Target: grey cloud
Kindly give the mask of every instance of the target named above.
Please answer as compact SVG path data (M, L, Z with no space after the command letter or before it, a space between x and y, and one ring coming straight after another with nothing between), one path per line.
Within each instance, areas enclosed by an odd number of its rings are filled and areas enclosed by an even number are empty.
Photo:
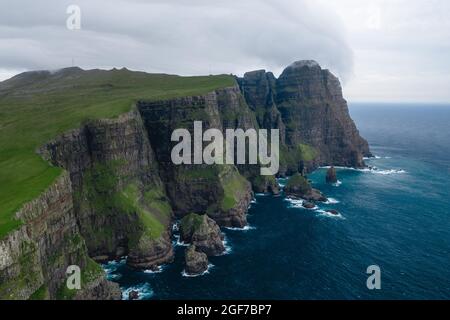
M351 73L353 64L352 51L347 43L345 33L337 17L325 7L309 0L250 1L137 1L90 1L86 0L62 1L31 1L3 0L0 15L0 69L54 69L70 65L73 57L76 64L85 68L122 66L152 72L163 72L189 75L215 73L240 73L257 68L264 68L278 72L285 66L298 59L314 59L344 78ZM78 4L82 11L82 30L70 31L65 28L66 9L69 4Z

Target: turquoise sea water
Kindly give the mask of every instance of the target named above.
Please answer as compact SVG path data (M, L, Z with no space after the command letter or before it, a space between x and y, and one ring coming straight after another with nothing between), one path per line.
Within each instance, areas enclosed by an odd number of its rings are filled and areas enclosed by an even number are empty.
M120 284L126 298L128 290L137 289L143 299L400 299L450 299L450 106L351 104L351 113L362 135L367 139L376 158L367 160L368 165L376 168L369 170L338 169L339 185L333 186L324 184L325 169L318 170L309 176L316 186L332 199L331 203L321 205L315 210L302 209L297 202L280 197L258 195L249 212L250 229L244 230L224 230L228 252L223 256L209 258L212 265L207 274L197 277L182 276L184 247L177 245L175 262L162 268L161 272L155 273L138 272L131 270L122 263L115 262L105 266L109 273L109 277ZM368 291L366 268L371 265L378 265L381 269L381 290ZM342 215L335 217L325 213L323 209L337 209Z

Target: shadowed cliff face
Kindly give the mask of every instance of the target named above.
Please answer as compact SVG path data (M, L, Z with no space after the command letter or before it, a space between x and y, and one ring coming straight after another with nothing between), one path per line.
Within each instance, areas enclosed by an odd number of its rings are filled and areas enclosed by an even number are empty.
M315 61L299 61L286 68L277 80L272 73L263 70L246 73L238 82L249 106L256 112L259 125L264 128L280 128L282 139L285 148L282 152L292 155L297 152L298 146L305 145L313 148L308 152L302 151L296 159L287 159L282 155L282 167L289 173L298 169L311 169L321 165L335 165L357 167L364 166L363 157L370 155L368 144L360 135L354 123L350 117L346 101L342 95L342 90L338 79L327 70L323 70Z
M138 106L147 130L151 144L155 152L156 158L160 166L160 172L173 207L175 214L180 217L192 212L209 214L220 226L243 227L247 224L246 217L246 212L252 196L250 185L232 165L173 165L171 158L171 149L178 143L171 141L172 132L177 129L188 129L193 137L194 121L201 121L203 125L203 131L213 127L222 131L228 128L253 128L257 124L253 114L246 106L238 87L231 87L224 89L220 89L203 96L196 96L163 101L139 102Z
M41 150L42 155L53 163L64 168L70 172L74 197L75 209L82 234L86 242L89 254L97 260L106 260L129 254L129 264L133 266L152 267L172 259L172 249L169 235L171 216L170 206L165 196L164 187L159 177L158 166L155 159L139 114L135 110L112 120L100 120L89 122L81 128L61 136L45 145ZM152 220L147 224L147 218Z

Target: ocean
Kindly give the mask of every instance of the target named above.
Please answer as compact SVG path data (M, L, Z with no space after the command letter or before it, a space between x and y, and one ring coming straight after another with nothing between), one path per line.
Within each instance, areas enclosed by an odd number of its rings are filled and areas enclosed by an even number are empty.
M324 192L331 200L328 204L322 204L313 210L302 209L298 201L287 200L284 196L257 195L249 210L249 227L244 230L225 230L227 251L223 256L210 258L210 268L204 275L196 277L183 276L184 246L176 246L174 263L162 267L159 272L136 272L127 267L123 261L103 265L110 279L119 283L126 299L130 290L138 290L142 299L450 299L450 106L432 105L372 104L350 104L351 114L362 134L369 142L375 157L366 161L372 169L360 170L337 168L339 183L335 185L325 185L325 169L320 169L309 175L315 187ZM367 268L372 265L379 266L381 273L381 290L367 289ZM340 216L327 215L326 209L339 210ZM282 178L280 184L286 183Z

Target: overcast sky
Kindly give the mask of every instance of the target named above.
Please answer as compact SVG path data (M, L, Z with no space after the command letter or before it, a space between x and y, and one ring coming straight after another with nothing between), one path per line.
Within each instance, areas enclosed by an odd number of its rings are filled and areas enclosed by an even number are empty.
M349 101L450 102L450 0L213 0L70 0L28 0L0 0L0 81L22 71L42 69L57 69L75 64L84 68L100 68L125 67L136 70L192 75L216 73L231 73L242 75L246 70L265 69L280 73L284 67L296 60L313 59L339 76L343 82L345 96ZM77 4L81 10L81 30L70 30L66 28L67 6Z

